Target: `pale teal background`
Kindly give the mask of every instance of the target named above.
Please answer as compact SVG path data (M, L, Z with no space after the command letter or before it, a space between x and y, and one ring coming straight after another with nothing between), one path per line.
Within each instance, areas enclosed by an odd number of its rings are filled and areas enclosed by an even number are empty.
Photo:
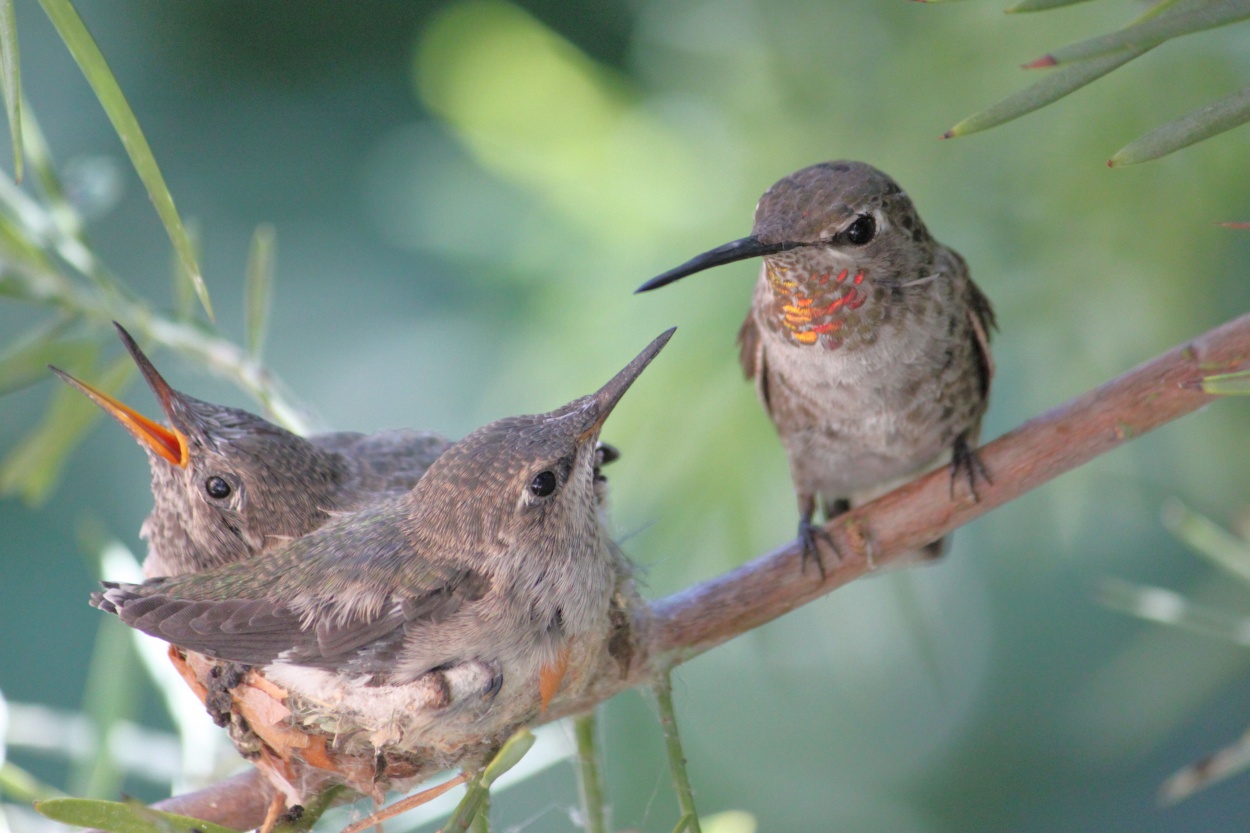
M898 1L545 2L518 7L424 3L81 2L80 8L143 124L181 211L201 228L204 272L222 323L240 334L242 275L251 228L265 220L278 227L278 290L267 352L272 367L335 429L423 426L458 436L500 415L545 410L595 388L664 327L679 333L609 422L604 437L624 451L612 474L616 526L656 598L738 564L790 538L796 521L787 470L774 435L738 370L733 342L757 267L741 263L640 298L629 294L643 280L699 251L747 233L757 195L786 172L827 158L862 158L892 173L911 194L934 234L963 253L998 311L997 377L985 434L989 438L1250 307L1250 236L1215 224L1250 217L1244 128L1149 165L1109 171L1104 159L1143 131L1242 85L1250 75L1245 26L1173 42L1064 102L993 132L943 143L942 130L1034 78L1016 67L1052 47L1120 25L1136 6L1111 0L1038 16L1007 16L990 0L936 7ZM1248 593L1195 558L1160 527L1159 506L1172 495L1230 527L1246 517L1250 401L1223 401L1062 478L962 530L941 566L859 582L680 668L674 686L700 810L748 809L766 830L913 831L1244 831L1250 802L1243 777L1168 809L1156 807L1154 791L1168 773L1236 738L1250 721L1250 654L1229 644L1139 623L1098 606L1091 591L1107 575L1162 585L1244 612ZM75 538L83 522L98 522L133 545L150 503L143 455L116 425L100 423L78 452L59 491L41 508L0 501L0 688L10 700L78 708L100 615L85 604L94 571ZM167 298L170 246L96 101L35 4L18 2L25 87L60 162L103 156L117 161L125 193L89 230L108 262L145 296ZM677 819L650 700L629 692L606 707L607 778L618 827L667 832ZM572 830L564 808L576 803L572 770L561 765L497 801L498 829ZM0 400L0 449L9 450L38 417L52 382ZM177 386L197 396L251 406L237 391L166 353L156 359ZM13 759L56 784L66 777L54 760L18 751ZM6 340L35 313L0 303L0 335ZM166 718L149 692L144 720L160 727ZM153 786L136 780L126 790L153 799ZM151 412L155 403L136 389L128 399Z

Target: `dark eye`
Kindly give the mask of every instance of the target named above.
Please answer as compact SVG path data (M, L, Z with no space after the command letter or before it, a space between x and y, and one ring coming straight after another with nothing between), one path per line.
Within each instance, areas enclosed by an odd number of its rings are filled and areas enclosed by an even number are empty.
M529 486L530 493L537 497L546 497L552 494L556 490L557 484L557 478L554 472L548 470L540 473L534 477Z
M205 482L205 489L208 495L213 498L219 500L228 497L232 491L230 484L224 479L218 476L211 476Z
M857 246L865 245L872 240L876 232L876 226L874 218L870 215L861 215L845 231L845 239L850 243Z

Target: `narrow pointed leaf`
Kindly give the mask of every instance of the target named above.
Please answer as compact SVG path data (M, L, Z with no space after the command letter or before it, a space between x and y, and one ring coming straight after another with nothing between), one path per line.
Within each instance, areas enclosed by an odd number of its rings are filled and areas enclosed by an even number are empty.
M0 93L2 91L14 154L15 181L21 182L23 175L23 152L21 118L21 94L19 53L13 0L0 0Z
M33 270L46 274L56 274L42 248L20 224L17 220L0 212L0 276L10 277L14 283L30 284L36 280L28 274L13 275L19 262L25 270ZM0 284L4 283L4 277L0 277ZM0 195L0 203L4 199Z
M84 74L113 125L150 197L175 249L181 258L195 286L197 294L209 318L213 318L211 302L194 254L193 248L150 147L136 119L104 57L69 0L39 0L42 6Z
M1191 765L1184 768L1168 778L1159 789L1159 802L1166 805L1176 803L1203 789L1221 781L1250 767L1250 733L1247 733L1235 743L1216 752Z
M154 810L136 802L103 801L75 798L59 798L35 803L35 809L47 818L75 826L105 830L114 833L220 833L238 833L219 825L190 817Z
M82 713L90 720L97 742L93 754L72 761L67 789L72 793L89 797L113 796L120 794L125 778L124 771L110 750L107 740L120 721L137 719L140 703L136 697L138 683L142 673L129 628L112 617L103 617L99 622L82 701Z
M80 393L65 385L59 385L41 423L22 440L0 465L0 494L20 494L28 503L38 504L46 498L56 484L71 451L81 440L87 429L103 413L98 407ZM128 356L123 356L107 367L103 373L91 380L93 385L112 395L118 395L135 366Z
M171 252L171 269L174 309L178 321L187 321L192 317L195 303L195 284L182 259L176 252ZM201 243L198 225L193 219L186 224L186 231L197 259L201 252Z
M1250 85L1238 91L1163 125L1129 144L1116 153L1108 162L1109 167L1135 164L1157 158L1241 125L1250 120Z
M1135 23L1113 32L1063 47L1026 66L1032 68L1058 65L1091 58L1128 48L1142 48L1156 45L1172 38L1230 24L1250 17L1250 0L1216 0L1203 4L1193 4L1170 10L1150 19Z
M249 254L244 299L246 330L246 344L249 355L254 359L259 359L262 351L272 296L275 253L275 231L271 224L261 224L255 230Z
M1039 109L1089 84L1148 51L1147 47L1139 49L1124 51L1068 66L1048 73L1032 85L970 116L957 124L944 134L943 138L951 138L965 135L997 126Z
M1234 229L1250 229L1250 222L1232 221L1230 222L1225 222L1217 224L1222 227ZM1208 377L1211 378L1222 378L1220 377ZM1241 375L1239 374L1231 374L1234 375Z
M43 217L51 218L50 239L58 255L77 270L103 288L111 290L116 286L84 238L82 219L76 208L67 197L58 171L39 123L27 101L22 102L22 131L24 152L35 182L44 196L44 204L38 206L41 225L45 224ZM16 192L24 196L25 191Z
M1088 2L1088 0L1021 0L1023 1L1005 9L1005 12L1012 13L1029 12L1047 10L1076 4L1084 2Z
M1098 589L1096 595L1100 602L1108 607L1145 620L1176 627L1205 636L1226 640L1238 645L1250 647L1250 618L1238 615L1197 603L1174 591L1154 586L1139 585L1115 579L1106 579Z
M1250 395L1250 371L1239 371L1233 373L1214 375L1205 377L1201 380L1200 387L1203 392L1212 395Z
M46 381L48 377L47 365L68 366L79 366L90 361L95 352L94 342L84 338L65 339L61 338L66 322L56 322L53 327L41 329L11 345L0 354L0 397L39 381Z
M1250 543L1237 537L1205 517L1193 511L1177 500L1170 500L1164 507L1162 514L1163 523L1170 532L1196 552L1238 579L1250 585Z
M30 773L9 761L0 763L0 794L24 802L33 802L39 800L62 797L62 793L55 788L42 782Z

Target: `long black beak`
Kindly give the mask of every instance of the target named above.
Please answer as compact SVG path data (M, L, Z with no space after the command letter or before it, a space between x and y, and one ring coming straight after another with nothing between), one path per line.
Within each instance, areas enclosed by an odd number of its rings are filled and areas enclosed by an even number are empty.
M123 345L141 372L147 384L156 396L167 416L173 422L179 409L180 394L172 388L160 374L129 333L118 322L113 322Z
M755 257L778 253L799 247L806 244L795 242L763 243L754 236L749 236L723 245L696 256L679 266L651 279L638 288L634 293L640 293L664 286L691 274L713 267Z
M589 397L595 407L587 415L591 418L578 441L584 440L597 434L609 415L628 389L669 341L676 329L674 326L657 337L637 356L605 385Z

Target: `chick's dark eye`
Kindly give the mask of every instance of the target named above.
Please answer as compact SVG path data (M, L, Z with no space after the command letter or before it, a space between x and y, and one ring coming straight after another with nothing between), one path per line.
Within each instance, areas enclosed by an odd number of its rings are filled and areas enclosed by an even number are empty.
M228 497L232 491L230 484L224 479L218 476L211 476L205 482L205 489L207 494L211 497L219 500Z
M874 218L870 215L861 215L846 229L845 236L847 241L854 245L859 246L865 245L872 240L876 232L876 226Z
M530 493L537 497L545 497L551 495L556 490L557 484L557 478L554 472L550 471L543 471L534 477L529 486Z

